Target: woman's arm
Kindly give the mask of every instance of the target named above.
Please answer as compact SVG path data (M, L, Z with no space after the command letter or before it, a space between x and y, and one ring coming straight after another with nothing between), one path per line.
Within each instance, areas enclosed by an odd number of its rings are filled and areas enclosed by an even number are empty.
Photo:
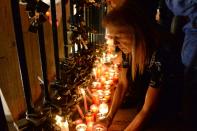
M156 107L158 100L159 96L160 88L157 88L149 87L147 91L144 104L141 110L140 111L133 120L124 131L140 131L145 123L151 115L154 110Z
M111 104L110 108L111 107L105 119L98 121L98 123L102 123L104 126L109 127L113 119L113 118L119 107L122 102L123 99L128 86L127 73L128 69L126 68L121 68L121 71L119 73L118 84L114 91ZM122 63L122 52L119 52L117 55L117 56L113 61L114 64L118 64Z
M103 126L108 127L110 126L114 116L122 102L123 99L128 86L127 76L126 78L127 70L129 69L123 68L119 75L119 81L118 85L115 89L112 100L111 107L105 119L98 121L99 124L100 122Z
M111 108L108 114L108 118L109 117L113 118L114 114L117 112L118 108L122 102L123 99L126 91L128 87L128 81L126 76L127 72L128 69L126 68L122 68L122 70L119 77L119 81L118 85L115 90L114 93L112 101Z

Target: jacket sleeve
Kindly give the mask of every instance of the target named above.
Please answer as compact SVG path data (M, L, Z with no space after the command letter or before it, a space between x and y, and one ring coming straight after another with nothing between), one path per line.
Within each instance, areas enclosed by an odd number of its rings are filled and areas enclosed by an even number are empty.
M197 0L165 0L166 4L168 7L174 14L175 15L187 16L193 13L196 13L197 11Z

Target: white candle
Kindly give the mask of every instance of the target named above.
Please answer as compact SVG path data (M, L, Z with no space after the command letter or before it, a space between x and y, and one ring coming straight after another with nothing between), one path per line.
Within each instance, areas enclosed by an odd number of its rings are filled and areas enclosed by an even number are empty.
M83 120L84 116L84 115L81 109L77 103L76 107L78 111L78 112Z
M56 121L56 125L58 125L60 127L61 131L69 131L69 126L67 120L63 122L63 117L56 115L55 119Z
M61 116L57 115L56 115L55 119L56 121L56 125L61 126L62 124L62 122L63 118Z
M69 126L67 120L64 122L63 123L63 124L61 128L61 131L69 131Z

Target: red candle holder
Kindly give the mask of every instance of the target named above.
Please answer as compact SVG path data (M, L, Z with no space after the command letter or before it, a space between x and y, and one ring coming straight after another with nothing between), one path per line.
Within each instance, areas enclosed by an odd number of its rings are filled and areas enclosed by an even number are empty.
M94 92L92 95L92 100L93 104L99 105L98 104L100 103L99 96L97 92Z
M88 111L85 116L86 123L93 122L94 122L94 114L92 112Z

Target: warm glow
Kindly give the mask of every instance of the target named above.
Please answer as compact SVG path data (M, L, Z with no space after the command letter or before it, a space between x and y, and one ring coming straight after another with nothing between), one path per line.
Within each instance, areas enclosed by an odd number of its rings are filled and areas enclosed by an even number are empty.
M64 119L61 117L62 116L56 115L55 119L56 121L57 126L58 125L62 125L62 121Z
M103 103L99 105L99 112L104 115L108 113L108 105L105 103Z
M82 123L80 125L79 123L76 127L76 131L86 131L87 127L86 124Z
M57 124L61 129L61 131L69 131L69 126L67 120L65 121L63 121L63 117L62 117L58 115L57 114L55 118L56 122L56 126Z
M98 112L98 108L96 104L94 104L90 106L90 110L94 113L97 113Z

